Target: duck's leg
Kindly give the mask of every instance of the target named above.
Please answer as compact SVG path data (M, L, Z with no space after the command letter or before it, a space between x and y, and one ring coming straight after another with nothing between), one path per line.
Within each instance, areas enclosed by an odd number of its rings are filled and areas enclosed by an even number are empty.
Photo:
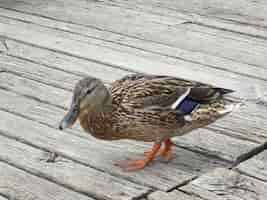
M152 161L160 149L161 145L161 143L155 143L153 146L152 150L145 155L147 156L143 159L131 160L123 162L116 163L113 165L118 166L124 168L125 168L129 171L133 171L137 170L142 169Z
M161 150L159 155L166 158L167 161L169 161L173 159L173 153L172 148L174 144L173 143L170 139L168 139L164 141L164 145L165 145L164 149Z
M163 141L164 145L164 147L160 149L157 156L155 157L159 158L163 157L167 160L165 161L169 161L173 159L173 153L172 148L174 144L173 143L170 139L166 139L168 140ZM145 155L146 155L151 152L147 151L146 150Z

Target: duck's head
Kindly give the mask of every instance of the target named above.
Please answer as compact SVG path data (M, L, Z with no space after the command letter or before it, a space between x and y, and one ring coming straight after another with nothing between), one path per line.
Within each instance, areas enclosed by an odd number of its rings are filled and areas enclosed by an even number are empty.
M93 110L96 110L102 108L106 103L110 102L110 98L111 98L108 90L102 82L98 79L91 77L86 77L78 82L75 87L74 90L71 104L69 110L62 120L59 125L59 129L62 130L66 128L71 127L76 121L79 117L81 115L87 112L87 113Z

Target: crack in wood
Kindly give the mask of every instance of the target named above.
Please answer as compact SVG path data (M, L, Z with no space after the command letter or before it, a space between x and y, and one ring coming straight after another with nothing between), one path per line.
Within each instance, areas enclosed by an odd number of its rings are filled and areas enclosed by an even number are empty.
M231 169L235 167L241 163L244 162L249 159L264 151L266 148L267 150L267 142L265 143L264 143L261 145L253 149L249 152L239 156L229 169Z

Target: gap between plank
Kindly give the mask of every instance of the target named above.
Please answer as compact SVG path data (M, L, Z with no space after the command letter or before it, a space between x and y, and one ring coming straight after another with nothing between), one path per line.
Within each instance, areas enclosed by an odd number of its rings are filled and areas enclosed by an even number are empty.
M55 153L59 156L66 159L79 164L83 166L88 167L95 170L109 175L115 177L117 177L130 182L138 185L140 183L131 179L127 179L122 177L118 177L118 175L114 174L104 170L97 168L86 163L75 159L59 152L46 148L38 146L31 142L29 142L25 140L22 138L18 138L14 136L11 136L0 130L0 135L9 139L11 139L29 146L42 151ZM154 191L159 189L157 189L144 183L142 185L149 188ZM29 170L29 172L24 169L22 169L22 170L32 174ZM55 182L50 180L46 178L44 179L46 179L52 182L57 183ZM12 114L14 113L6 112ZM63 185L65 188L64 184L60 184ZM0 161L4 162L2 161L0 158ZM6 111L3 110L5 113ZM42 177L40 178L44 178L45 177ZM101 199L100 199L98 200L103 200ZM3 161L5 162L7 161ZM3 109L0 109L1 110Z
M48 181L55 184L63 187L67 189L78 193L94 199L97 200L103 200L101 199L96 199L95 197L88 194L82 191L76 190L76 189L69 186L65 184L61 183L57 181L52 180L45 176L39 175L36 174L31 172L30 170L24 169L24 168L17 165L13 163L8 161L9 160L4 160L0 158L0 162L1 162L5 163L15 168L23 171L34 176ZM1 130L0 133L2 136L6 137L7 136L3 135L2 134ZM42 150L42 151L46 152L50 152L48 151ZM19 140L18 142L20 142Z
M262 152L266 149L267 149L267 142L266 142L261 145L257 147L256 147L247 153L243 153L245 154L239 156L237 159L229 169L232 169L241 163L246 161L251 158Z
M219 67L212 65L195 61L195 60L183 58L184 57L174 56L169 55L161 52L157 52L150 50L125 44L118 42L97 37L90 36L83 34L58 28L53 28L49 26L43 25L38 24L24 20L19 19L0 15L1 16L5 18L32 24L54 30L58 30L60 31L78 35L89 38L97 39L98 40L120 45L147 52L152 53L156 55L166 56L172 58L181 60L201 65L206 67L213 68L223 71L232 72L230 73L238 74L242 76L253 78L265 81L267 81L267 79L262 78L240 72L233 71L228 69L223 69ZM218 56L208 53L202 53L204 54L214 56L220 58L227 59L237 63L243 63L241 64L251 65L251 64L244 62L235 60L230 58ZM191 23L202 26L207 27L209 27L225 31L223 28L219 28L192 21L194 22L189 22ZM100 63L109 66L119 68L128 71L128 69L123 67L112 65L105 63ZM131 38L140 39L138 40L148 41L142 38L131 36L133 35L126 35L127 37ZM94 29L113 33L114 32L110 31L102 29L98 29L94 27ZM169 46L174 48L178 48L179 47L174 47L170 45L164 44L161 45ZM22 41L18 41L15 39L8 38L15 41L20 42L26 44ZM260 68L262 68L262 66L260 66L253 64L253 66ZM95 44L93 45L107 48L109 47L107 47ZM152 43L161 44L161 43L153 41L150 41ZM52 18L52 20L57 21L62 21L57 19ZM2 8L8 10L12 10L14 9L6 8ZM116 33L114 33L120 35L124 35L126 34ZM25 12L23 11L15 11L18 12L24 13ZM82 26L86 27L88 26L84 25L76 24ZM75 23L65 22L66 23L74 24ZM37 15L37 16L45 18L45 17ZM97 61L93 60L91 61L95 62ZM26 11L25 13L28 14ZM25 43L28 44L29 46L29 43ZM31 14L34 15L36 14ZM229 31L232 32L234 31Z

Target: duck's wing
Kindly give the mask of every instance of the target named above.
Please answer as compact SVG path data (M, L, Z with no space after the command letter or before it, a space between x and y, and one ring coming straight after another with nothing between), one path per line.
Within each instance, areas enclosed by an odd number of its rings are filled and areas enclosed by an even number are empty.
M115 103L121 104L135 108L143 108L152 106L163 107L170 107L175 110L183 112L187 112L200 103L210 102L215 100L219 98L224 94L225 94L233 91L231 90L215 87L211 85L205 84L199 82L176 78L177 77L163 76L150 75L134 74L136 75L131 75L124 78L115 82L112 87L112 95Z

